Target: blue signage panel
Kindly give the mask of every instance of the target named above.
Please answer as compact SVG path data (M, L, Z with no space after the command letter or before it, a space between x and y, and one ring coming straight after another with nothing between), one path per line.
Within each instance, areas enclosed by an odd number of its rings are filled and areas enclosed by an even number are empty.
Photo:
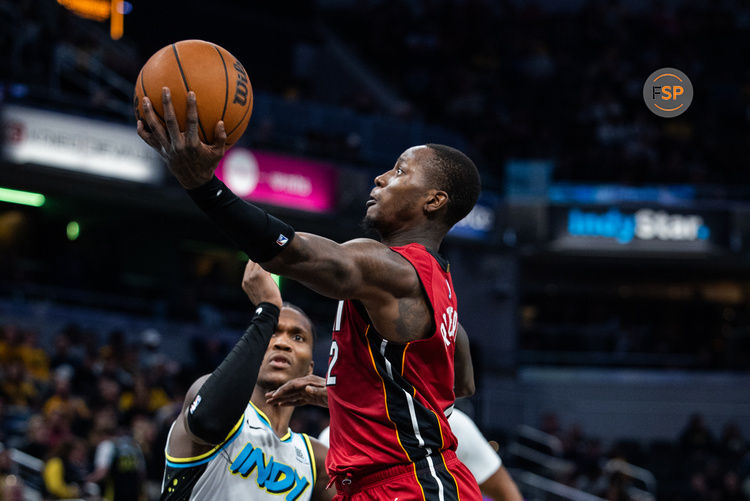
M722 212L712 212L645 207L637 209L577 207L554 207L552 216L553 232L553 247L562 250L630 250L680 252L710 252L726 246L728 238L728 228L727 215Z
M695 199L695 187L688 185L658 186L642 186L638 187L609 184L586 184L563 182L559 182L549 186L548 197L551 203L560 204L592 204L596 205L629 203L644 204L656 204L662 206L684 205Z

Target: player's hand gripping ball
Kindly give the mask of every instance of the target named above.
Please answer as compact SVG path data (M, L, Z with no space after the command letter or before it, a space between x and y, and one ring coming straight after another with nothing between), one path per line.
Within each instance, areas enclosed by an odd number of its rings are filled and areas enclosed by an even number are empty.
M211 145L214 141L214 134L217 122L223 120L227 136L226 145L231 146L242 136L248 124L253 109L253 94L251 84L243 65L225 49L215 44L199 40L184 40L167 46L156 52L142 68L136 81L134 103L136 118L143 121L142 110L143 97L149 97L154 110L163 123L162 87L169 87L177 121L181 131L185 132L187 93L191 91L195 92L198 112L198 133L201 141Z

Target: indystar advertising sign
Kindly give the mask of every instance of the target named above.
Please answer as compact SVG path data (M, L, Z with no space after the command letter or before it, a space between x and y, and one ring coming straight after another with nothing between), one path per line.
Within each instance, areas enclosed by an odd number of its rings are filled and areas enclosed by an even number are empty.
M644 240L685 241L708 240L711 230L704 222L703 216L694 215L671 214L661 210L642 209L633 214L625 214L616 209L611 209L605 213L588 212L578 209L571 209L568 215L568 233L573 236L612 238L621 244L627 244L636 239Z
M558 208L553 209L552 219L554 228L553 247L562 250L630 250L678 252L708 252L723 246L726 242L727 223L725 214L687 211L683 212L652 208L643 208L632 210L616 208Z

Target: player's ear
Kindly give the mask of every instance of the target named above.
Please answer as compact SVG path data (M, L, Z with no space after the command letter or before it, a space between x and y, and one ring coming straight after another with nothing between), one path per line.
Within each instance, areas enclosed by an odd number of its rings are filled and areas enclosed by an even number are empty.
M446 207L449 199L448 195L445 191L441 190L437 190L433 189L428 191L424 205L423 209L427 215L432 214Z
M314 361L311 360L308 371L306 375L310 375L313 374L314 365Z

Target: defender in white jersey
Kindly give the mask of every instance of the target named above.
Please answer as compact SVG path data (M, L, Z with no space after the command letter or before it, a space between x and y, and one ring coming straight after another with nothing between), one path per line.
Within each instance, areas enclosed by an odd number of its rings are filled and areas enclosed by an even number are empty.
M164 482L162 499L178 499L170 495L179 491L180 482L190 483L195 478L189 496L179 499L224 499L279 500L279 495L283 495L286 501L304 501L310 499L317 476L314 454L309 436L289 431L282 437L276 435L267 416L250 401L246 409L242 420L226 442L205 454L191 460L175 458L167 454L167 469Z
M489 444L473 421L466 414L455 408L449 417L449 422L452 430L458 439L458 445L456 453L459 458L469 469L476 479L482 493L487 498L497 501L524 501L515 483L510 476L507 470L503 467L501 459L494 448Z
M243 288L252 302L258 306L251 325L229 355L212 374L198 379L189 390L181 414L172 425L165 450L166 464L161 497L162 501L233 500L315 501L332 499L336 489L326 490L328 479L324 465L327 447L303 434L296 433L289 429L289 423L294 407L268 405L265 395L292 379L312 373L313 326L305 314L291 305L282 305L279 291L269 275L254 263L249 262L243 280Z

